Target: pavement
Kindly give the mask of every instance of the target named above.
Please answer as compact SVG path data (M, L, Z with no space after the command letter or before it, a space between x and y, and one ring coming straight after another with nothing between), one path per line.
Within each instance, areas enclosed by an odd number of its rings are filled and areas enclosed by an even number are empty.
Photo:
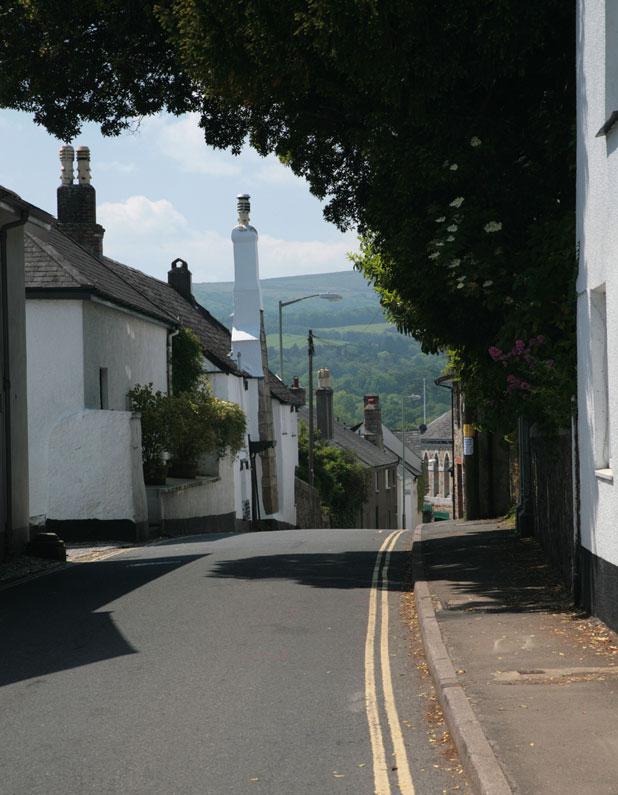
M447 720L465 770L476 792L483 795L566 795L618 795L618 638L604 624L577 612L546 562L536 539L520 539L514 529L488 521L472 523L442 522L417 527L413 551L416 605L428 661Z

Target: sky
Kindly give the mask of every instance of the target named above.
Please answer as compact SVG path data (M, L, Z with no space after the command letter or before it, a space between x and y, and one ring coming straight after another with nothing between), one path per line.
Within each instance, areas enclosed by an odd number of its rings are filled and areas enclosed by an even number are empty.
M251 193L251 222L259 231L260 274L262 278L351 270L347 253L358 249L355 232L342 233L322 218L322 203L310 194L306 180L297 177L273 156L263 158L248 148L238 156L206 146L194 114L178 117L163 114L143 120L136 128L112 139L103 137L96 125L86 125L72 144L90 147L92 182L97 192L97 220L105 229L104 254L164 280L171 261L179 256L188 262L195 282L233 280L233 269L230 233L236 222L236 194ZM56 190L60 182L59 143L25 113L0 109L0 184L50 213L56 215Z

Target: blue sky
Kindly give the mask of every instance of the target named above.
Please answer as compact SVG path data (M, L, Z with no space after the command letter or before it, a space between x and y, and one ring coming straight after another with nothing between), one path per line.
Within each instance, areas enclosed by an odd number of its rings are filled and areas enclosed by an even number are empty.
M227 281L233 278L230 232L236 221L235 196L244 191L252 195L252 222L260 232L260 269L262 278L351 270L346 253L357 248L355 233L343 234L323 220L321 203L309 193L306 181L295 176L273 157L263 159L250 149L238 157L205 146L195 117L162 115L144 120L137 128L116 138L104 138L95 125L86 125L73 144L90 146L93 183L97 191L98 221L105 227L104 250L107 255L164 279L170 262L178 256L188 261L195 281ZM60 169L58 157L59 142L31 120L28 114L0 109L0 184L55 215Z

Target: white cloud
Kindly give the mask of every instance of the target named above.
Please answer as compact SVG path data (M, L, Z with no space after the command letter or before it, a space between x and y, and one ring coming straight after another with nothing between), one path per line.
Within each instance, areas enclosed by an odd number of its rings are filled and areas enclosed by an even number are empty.
M131 162L109 161L98 161L96 164L96 169L105 172L119 173L124 174L133 173L136 169L135 163Z
M229 176L240 174L241 168L230 153L213 149L205 144L203 131L198 127L198 114L189 114L179 120L161 116L145 122L142 130L147 137L153 137L156 146L162 154L176 162L184 172L207 174L213 176Z
M188 261L195 281L229 281L233 279L233 260L231 239L213 230L193 228L182 214L166 199L152 200L144 196L133 196L123 202L102 204L98 209L98 217L105 229L104 249L105 254L164 279L170 262L179 256ZM349 251L358 249L355 235L348 233L332 241L279 239L266 234L260 236L259 246L261 278L292 274L321 273L339 270L349 270L351 266L346 256Z
M137 237L166 235L184 229L188 226L186 218L174 208L171 202L165 199L153 201L142 195L129 197L125 202L107 203L100 205L97 212L99 221L106 227L110 228L114 234L124 234Z
M198 124L199 114L193 113L178 119L168 116L160 116L144 121L141 128L145 137L152 139L159 152L177 163L184 172L226 177L242 175L247 182L274 184L291 184L299 182L304 183L304 179L298 177L274 155L263 157L247 145L237 157L227 150L218 150L206 145L203 132Z

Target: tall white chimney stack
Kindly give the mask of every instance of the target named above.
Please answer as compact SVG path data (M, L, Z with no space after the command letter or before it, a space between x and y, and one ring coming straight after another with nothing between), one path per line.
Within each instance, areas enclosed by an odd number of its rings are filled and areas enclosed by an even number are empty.
M232 351L235 356L241 355L242 369L252 376L260 378L264 376L261 341L262 311L263 307L259 281L258 244L258 234L255 228L249 224L250 204L250 195L241 193L237 198L238 224L232 231L232 237L234 256L234 288L233 292L234 308L232 334Z

